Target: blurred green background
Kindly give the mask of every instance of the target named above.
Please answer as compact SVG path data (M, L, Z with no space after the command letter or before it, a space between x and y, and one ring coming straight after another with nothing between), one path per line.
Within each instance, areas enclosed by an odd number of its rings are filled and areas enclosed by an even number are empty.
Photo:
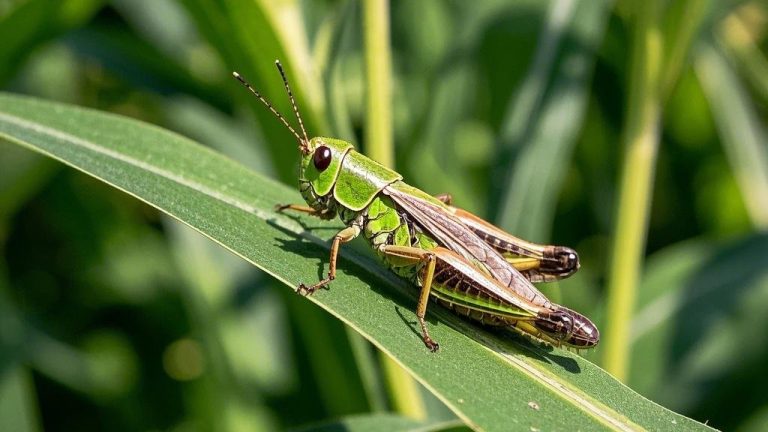
M574 246L583 261L579 274L545 292L596 321L605 342L585 357L615 373L638 392L674 410L723 430L768 430L768 233L768 141L766 135L768 92L768 5L761 1L633 1L424 1L390 3L395 166L409 182L431 193L451 192L455 202L529 240ZM374 351L336 320L194 232L128 196L60 164L5 143L0 145L0 430L269 430L295 428L351 415L391 410L391 395L367 392L366 381L385 379L386 361L374 356L373 371L357 360ZM289 184L295 184L298 160L293 139L229 74L238 69L285 114L290 110L273 62L280 57L292 81L310 134L349 139L366 152L366 90L363 8L355 1L177 0L0 0L0 89L122 114L175 130ZM624 245L632 243L617 224L617 207L643 197L621 187L622 165L636 166L630 156L634 133L649 125L658 153L642 173L654 182L646 197L650 211L636 297L627 313L612 321L609 293ZM629 357L617 366L605 357L615 345L610 333L622 319L629 334L621 340ZM438 400L420 389L430 420L449 420L454 417ZM643 105L655 108L655 116L643 124ZM649 43L651 56L638 54L639 41Z

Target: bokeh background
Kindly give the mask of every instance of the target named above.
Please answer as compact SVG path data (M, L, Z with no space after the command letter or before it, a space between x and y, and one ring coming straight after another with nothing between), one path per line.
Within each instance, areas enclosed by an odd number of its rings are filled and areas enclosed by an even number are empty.
M432 193L451 192L457 203L527 239L573 246L581 255L582 271L546 293L593 318L603 332L604 344L584 356L613 372L645 396L683 414L724 430L768 430L768 142L766 138L768 4L762 1L423 1L390 3L395 165L408 181ZM136 200L71 169L4 142L0 146L0 430L270 430L292 428L351 415L392 409L386 393L373 398L364 388L362 374L383 377L382 370L360 370L359 351L373 351L331 317L205 239ZM229 76L238 69L284 112L290 112L273 60L281 57L293 82L310 134L348 138L366 152L365 31L360 4L354 1L182 0L0 0L0 89L131 116L186 135L268 175L293 185L298 169L294 143L281 125ZM617 207L638 198L619 186L634 130L649 126L659 150L644 173L654 180L647 197L650 210L635 300L622 319L629 333L620 339L630 356L618 366L608 359L617 320L608 318L618 259L632 240L617 234ZM420 391L430 419L451 420L452 414L424 389ZM637 124L637 115L648 102L657 110L652 122ZM638 55L639 40L651 43L650 56ZM637 85L649 76L657 91Z

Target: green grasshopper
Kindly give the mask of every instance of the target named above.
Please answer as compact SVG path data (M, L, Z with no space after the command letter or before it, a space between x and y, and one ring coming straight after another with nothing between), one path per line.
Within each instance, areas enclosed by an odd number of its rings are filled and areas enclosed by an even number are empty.
M424 343L433 353L440 347L429 335L425 320L427 304L430 297L456 312L487 325L509 327L545 343L581 348L592 348L599 342L599 332L595 325L583 315L548 300L532 283L549 281L567 277L579 268L578 254L566 247L537 245L514 237L471 213L452 206L448 195L434 197L403 182L400 174L358 153L350 143L339 139L320 137L309 139L282 66L276 61L302 134L298 133L276 109L239 74L232 74L248 89L282 122L298 141L298 148L301 155L299 189L307 205L279 205L276 209L302 212L325 219L340 218L346 226L334 236L331 245L328 276L313 285L300 284L296 291L309 296L335 279L337 259L340 246L362 235L393 272L421 287L416 311Z

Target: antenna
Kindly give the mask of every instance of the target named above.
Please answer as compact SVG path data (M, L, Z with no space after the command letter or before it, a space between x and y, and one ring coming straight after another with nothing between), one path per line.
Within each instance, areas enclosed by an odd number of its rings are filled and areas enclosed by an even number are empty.
M295 130L279 112L257 91L239 74L237 72L233 72L233 76L239 81L255 95L290 131L296 138L302 148L305 141L302 140L302 139ZM304 135L306 139L306 134L304 131ZM293 109L296 109L295 104ZM293 99L291 95L291 102ZM303 124L302 129L303 131ZM290 90L289 93L290 96Z
M309 140L296 104L285 73L279 60L276 60L275 63L281 75L286 89L294 112L296 116L301 129L304 136L305 142L309 142Z

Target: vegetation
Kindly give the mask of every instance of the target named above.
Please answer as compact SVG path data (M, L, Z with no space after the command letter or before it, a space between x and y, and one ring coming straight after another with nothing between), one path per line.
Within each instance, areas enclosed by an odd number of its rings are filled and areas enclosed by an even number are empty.
M655 404L724 430L764 430L768 425L766 313L768 306L768 195L766 5L756 1L553 1L417 2L285 1L0 0L0 294L0 430L259 430L344 427L350 430L668 429L707 429L704 425ZM341 137L396 167L408 181L431 193L452 192L455 202L524 238L574 247L583 259L580 273L556 286L543 286L547 294L592 318L604 334L600 347L580 354L535 345L510 333L489 331L432 305L427 317L442 352L428 354L414 330L415 290L381 268L361 241L344 251L338 280L308 301L288 288L317 279L327 264L327 240L340 224L274 214L273 204L301 199L294 189L298 156L292 137L230 74L237 69L284 113L291 114L274 61L278 57L286 68L310 134Z

